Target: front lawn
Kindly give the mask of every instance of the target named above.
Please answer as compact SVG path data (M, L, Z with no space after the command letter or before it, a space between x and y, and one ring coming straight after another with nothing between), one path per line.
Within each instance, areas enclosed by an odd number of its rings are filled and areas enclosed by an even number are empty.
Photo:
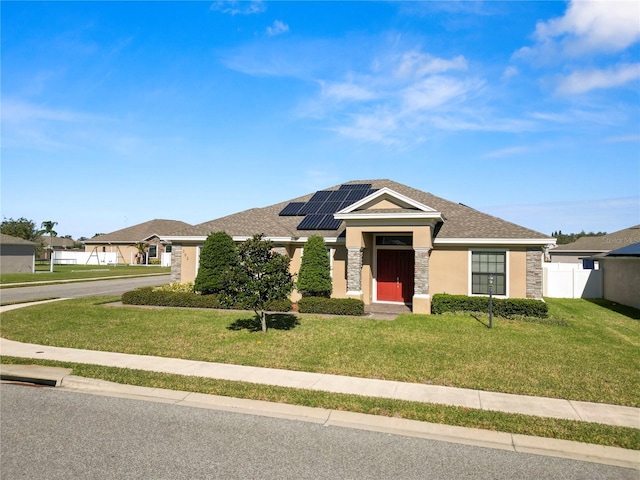
M154 309L134 307L117 307L99 304L99 299L83 298L10 311L2 314L2 336L14 340L39 344L180 358L433 384L633 406L640 406L639 374L640 318L636 309L615 311L609 302L596 303L585 300L548 300L551 318L535 321L495 319L493 329L488 329L480 320L468 315L401 315L395 322L357 318L328 318L311 315L289 314L272 317L272 327L266 335L254 331L254 313L189 309Z
M13 283L52 281L109 277L125 275L132 276L150 274L159 274L170 273L170 267L138 265L107 266L85 265L54 265L54 271L50 273L48 265L46 270L37 270L36 273L4 274L0 274L0 285L5 285Z

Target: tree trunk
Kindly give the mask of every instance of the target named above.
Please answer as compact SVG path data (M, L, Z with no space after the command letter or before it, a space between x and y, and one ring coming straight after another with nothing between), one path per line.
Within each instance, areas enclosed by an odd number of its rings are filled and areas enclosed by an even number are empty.
M264 309L262 312L261 310L261 324L263 333L267 333L266 316Z

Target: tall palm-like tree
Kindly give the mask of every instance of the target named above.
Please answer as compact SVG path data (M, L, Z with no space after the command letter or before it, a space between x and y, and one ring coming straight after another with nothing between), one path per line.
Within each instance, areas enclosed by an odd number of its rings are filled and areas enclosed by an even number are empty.
M146 263L145 258L146 260L146 255L148 244L144 242L137 242L134 246L138 251L139 257L139 261L135 262L143 264Z
M48 234L50 238L50 246L49 244L50 252L50 258L51 262L50 267L50 272L53 272L53 245L52 238L58 234L53 228L59 223L52 221L45 221L40 224L42 229L40 233Z

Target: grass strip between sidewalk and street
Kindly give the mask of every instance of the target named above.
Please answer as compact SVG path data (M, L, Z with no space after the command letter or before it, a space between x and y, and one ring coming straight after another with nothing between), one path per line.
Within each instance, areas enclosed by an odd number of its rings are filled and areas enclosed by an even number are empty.
M31 364L69 368L78 376L99 379L123 384L257 400L344 411L401 418L427 422L525 435L558 439L630 449L640 450L640 429L611 426L577 421L546 418L425 403L308 390L188 376L158 373L138 370L64 362L10 357L0 357L0 362L4 364Z

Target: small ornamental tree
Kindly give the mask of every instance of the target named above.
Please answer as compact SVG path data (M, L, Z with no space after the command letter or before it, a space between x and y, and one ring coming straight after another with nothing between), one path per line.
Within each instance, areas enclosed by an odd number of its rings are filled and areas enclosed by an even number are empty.
M266 333L267 329L265 313L264 309L267 302L275 300L285 300L293 290L293 278L289 271L290 258L273 251L273 243L263 239L263 234L258 234L247 240L239 247L241 267L245 277L237 283L237 290L243 304L249 305L260 318L262 331Z
M233 289L236 282L235 279L239 273L240 261L237 248L231 236L221 231L210 234L205 241L200 254L199 268L197 276L195 280L194 290L203 294L220 294L228 300L229 295Z
M296 285L297 290L301 293L303 297L323 297L330 298L332 291L332 282L330 268L330 260L324 239L320 236L315 235L310 237L305 244L303 255Z

